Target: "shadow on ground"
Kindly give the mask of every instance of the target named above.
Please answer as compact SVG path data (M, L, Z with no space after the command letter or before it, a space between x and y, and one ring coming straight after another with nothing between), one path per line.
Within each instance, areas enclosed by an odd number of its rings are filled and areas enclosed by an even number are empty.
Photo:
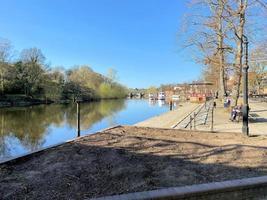
M228 180L240 178L258 176L267 174L267 163L263 162L255 164L256 161L250 167L239 164L248 160L249 158L252 162L258 159L259 155L267 155L267 148L263 146L244 145L240 144L218 145L205 144L200 142L188 141L180 141L169 139L161 139L153 138L143 135L134 136L123 131L118 133L106 132L79 139L77 142L65 144L6 164L0 165L0 196L4 199L50 199L80 199L125 193L149 190L169 187ZM244 151L248 151L251 153L244 156ZM237 168L233 163L239 163Z

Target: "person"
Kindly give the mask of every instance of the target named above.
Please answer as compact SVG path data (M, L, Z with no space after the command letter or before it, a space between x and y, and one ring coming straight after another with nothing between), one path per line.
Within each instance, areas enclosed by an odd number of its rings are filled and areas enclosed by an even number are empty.
M231 116L230 120L232 121L236 120L236 119L238 112L238 107L237 106L233 107L233 108L231 112Z
M218 91L216 91L215 96L216 99L218 99Z
M224 99L224 108L227 108L227 99Z
M242 109L243 105L241 103L241 105L237 107L237 120L239 123L240 118L242 115Z
M231 102L230 98L227 98L227 106L228 108L231 104Z
M213 104L214 109L216 109L216 101L214 101Z

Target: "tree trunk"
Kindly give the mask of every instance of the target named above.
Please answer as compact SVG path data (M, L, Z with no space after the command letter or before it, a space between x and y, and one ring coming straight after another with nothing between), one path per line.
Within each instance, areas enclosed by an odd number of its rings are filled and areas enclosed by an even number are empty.
M220 75L219 82L220 86L219 89L220 89L219 93L219 97L222 98L226 95L225 82L225 67L224 50L224 43L223 26L223 21L222 17L223 13L223 2L220 0L219 3L220 3L219 8L217 20L218 30L217 37L218 41L219 59L219 63Z
M236 45L237 47L235 55L235 73L234 78L233 97L235 107L237 105L240 94L240 90L242 73L242 67L243 47L243 39L242 39L244 32L245 18L246 0L244 3L244 0L239 0L239 7L238 12L239 18L239 22L236 33L235 33L237 38L236 41Z

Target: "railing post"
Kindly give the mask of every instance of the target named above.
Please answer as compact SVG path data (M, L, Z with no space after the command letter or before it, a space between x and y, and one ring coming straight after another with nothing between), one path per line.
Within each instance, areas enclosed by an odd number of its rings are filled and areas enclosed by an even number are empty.
M193 118L194 122L194 130L196 130L196 113L194 111L194 120Z
M192 130L192 116L190 114L190 130Z
M77 103L77 137L80 137L80 104L77 100L76 105Z
M214 106L212 106L211 119L211 132L215 131L214 130Z

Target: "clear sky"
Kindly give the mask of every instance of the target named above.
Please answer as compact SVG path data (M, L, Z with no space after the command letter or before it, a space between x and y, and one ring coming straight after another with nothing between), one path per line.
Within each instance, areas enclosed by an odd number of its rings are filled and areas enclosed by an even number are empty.
M119 81L129 87L146 87L154 85L158 86L163 83L176 83L194 80L200 77L201 66L195 64L189 51L185 50L181 50L181 42L177 36L179 28L182 24L182 19L188 8L185 0L24 0L1 0L0 13L0 37L9 39L12 43L15 49L19 51L24 48L36 47L41 49L46 57L48 62L53 66L63 66L68 69L74 65L88 64L94 71L105 74L108 68L113 68L118 71Z

